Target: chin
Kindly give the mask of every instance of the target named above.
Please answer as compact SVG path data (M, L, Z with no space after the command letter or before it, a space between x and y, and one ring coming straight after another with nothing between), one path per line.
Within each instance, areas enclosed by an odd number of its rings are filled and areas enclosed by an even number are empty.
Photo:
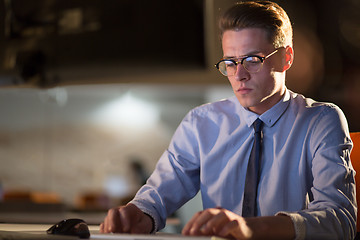
M244 98L243 96L237 96L237 98L240 103L244 108L248 108L252 107L256 105L252 100L248 98Z

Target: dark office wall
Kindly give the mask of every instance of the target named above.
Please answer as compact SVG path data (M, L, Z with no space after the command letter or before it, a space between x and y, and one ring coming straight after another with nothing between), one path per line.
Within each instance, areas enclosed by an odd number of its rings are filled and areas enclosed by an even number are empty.
M288 87L321 101L328 101L333 102L342 108L349 122L349 127L351 131L360 131L360 61L359 57L360 53L360 21L359 17L360 7L360 1L356 0L348 0L340 1L332 0L328 1L324 0L306 0L284 1L276 1L286 9L293 23L294 33L294 37L295 59L293 67L288 73Z

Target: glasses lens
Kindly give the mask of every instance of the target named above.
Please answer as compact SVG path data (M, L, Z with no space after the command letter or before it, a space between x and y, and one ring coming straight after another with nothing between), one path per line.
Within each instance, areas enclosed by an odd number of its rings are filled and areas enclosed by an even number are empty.
M247 70L251 73L255 73L259 71L261 69L262 65L262 59L256 56L250 56L246 58L245 57L242 61L242 64L246 70Z
M219 62L218 67L219 71L224 75L227 76L231 76L235 74L236 72L236 63L234 61L230 60L223 60Z

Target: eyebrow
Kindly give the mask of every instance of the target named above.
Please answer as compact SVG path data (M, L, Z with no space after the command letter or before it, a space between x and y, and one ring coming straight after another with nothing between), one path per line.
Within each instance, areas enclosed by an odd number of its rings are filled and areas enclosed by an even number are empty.
M238 56L223 56L224 59L233 59L242 58L248 56L258 56L261 52L257 50L253 51L252 51L244 55Z

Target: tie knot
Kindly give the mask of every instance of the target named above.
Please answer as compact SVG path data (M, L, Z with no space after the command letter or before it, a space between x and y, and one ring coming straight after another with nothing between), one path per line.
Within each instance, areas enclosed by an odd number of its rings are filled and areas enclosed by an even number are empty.
M256 133L261 132L263 124L263 120L262 122L259 118L257 119L256 119L253 125L255 132Z

